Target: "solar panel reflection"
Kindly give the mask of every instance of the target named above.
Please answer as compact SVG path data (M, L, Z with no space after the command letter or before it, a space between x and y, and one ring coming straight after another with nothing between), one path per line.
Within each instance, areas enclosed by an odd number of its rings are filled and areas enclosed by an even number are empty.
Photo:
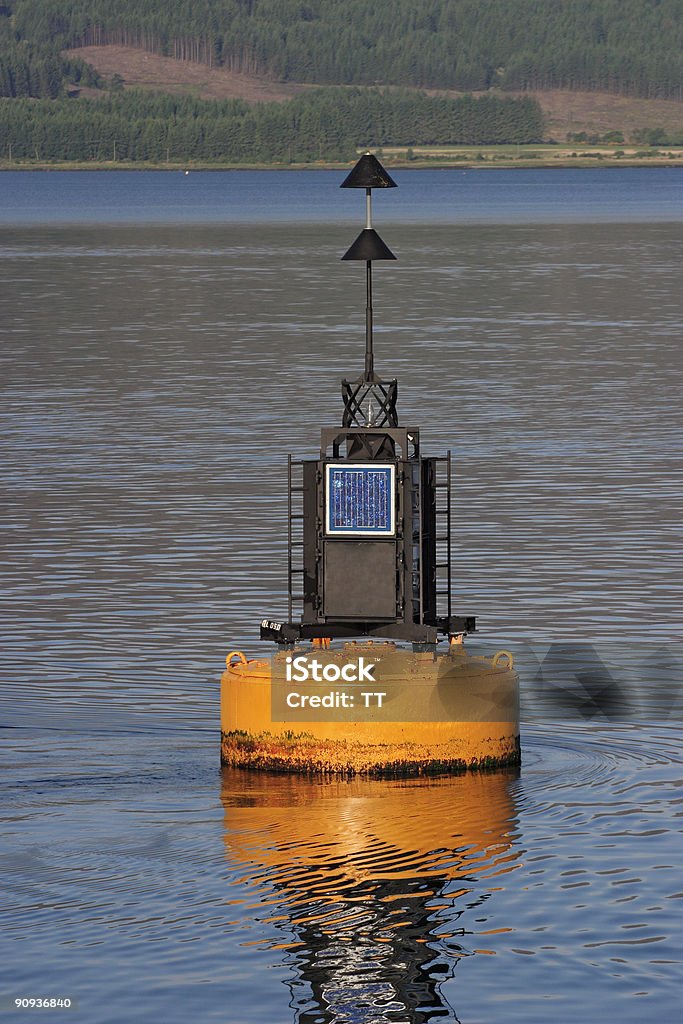
M341 535L394 535L394 465L381 466L357 464L327 465L327 533Z

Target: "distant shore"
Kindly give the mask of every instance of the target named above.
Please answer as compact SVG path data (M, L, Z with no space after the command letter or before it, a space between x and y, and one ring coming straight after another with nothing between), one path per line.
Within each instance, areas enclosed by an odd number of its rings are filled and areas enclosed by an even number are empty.
M395 147L385 147L375 151L387 167L402 169L466 169L491 167L506 168L565 168L683 166L683 147L595 146L540 144L529 146ZM148 170L159 171L296 170L338 170L351 166L352 162L328 161L323 160L307 163L234 163L227 161L171 161L167 162L81 161L44 162L39 160L6 160L0 160L0 171L144 171Z

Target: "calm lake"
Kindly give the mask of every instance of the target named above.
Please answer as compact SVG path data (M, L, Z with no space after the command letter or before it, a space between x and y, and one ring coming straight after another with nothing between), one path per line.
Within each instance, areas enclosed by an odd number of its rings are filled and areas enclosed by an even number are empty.
M341 419L340 378L361 372L364 346L364 267L339 260L364 223L363 193L338 188L344 172L7 173L0 175L2 489L2 875L0 1004L12 1022L38 1016L15 999L69 999L72 1006L41 1012L86 1024L193 1020L234 1024L540 1024L678 1018L680 998L683 881L681 831L683 416L683 169L396 171L397 189L374 193L375 227L400 259L375 267L376 368L399 379L400 422L420 428L424 454L454 453L455 612L478 616L471 651L513 650L522 677L522 769L427 779L329 781L219 770L219 681L227 652L271 653L257 638L262 617L285 617L287 453L312 458L323 426Z

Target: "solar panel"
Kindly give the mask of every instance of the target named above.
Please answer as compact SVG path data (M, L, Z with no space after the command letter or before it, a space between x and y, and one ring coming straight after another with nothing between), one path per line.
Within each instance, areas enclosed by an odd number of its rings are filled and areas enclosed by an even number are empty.
M328 535L355 536L393 536L395 532L394 495L395 468L393 464L327 464L326 469L326 531Z

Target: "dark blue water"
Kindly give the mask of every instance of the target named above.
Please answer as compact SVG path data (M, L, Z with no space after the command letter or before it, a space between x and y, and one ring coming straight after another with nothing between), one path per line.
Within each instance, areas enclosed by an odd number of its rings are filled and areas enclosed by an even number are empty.
M145 172L8 172L1 174L0 224L139 224L334 223L359 221L359 203L357 190L338 190L344 173L323 171ZM438 171L391 171L400 189L375 190L376 211L384 222L426 224L608 222L677 222L683 219L683 167L664 168L613 168L589 170L479 169L446 169Z
M339 191L336 173L2 174L0 333L3 518L2 661L1 1004L11 1022L49 1013L84 1022L222 1020L236 1024L412 1024L677 1019L681 970L681 606L683 597L681 431L683 304L681 170L397 172L398 188L375 197L376 226L400 258L376 273L377 367L399 378L402 420L419 426L425 452L453 451L455 460L456 607L479 617L473 651L513 647L522 674L523 760L521 770L405 782L327 781L219 771L218 682L228 650L262 653L257 623L285 610L286 455L315 452L319 426L339 417L338 380L361 366L364 323L363 274L338 259L363 224L363 195ZM14 1006L20 998L71 998L72 1009L29 1010Z

